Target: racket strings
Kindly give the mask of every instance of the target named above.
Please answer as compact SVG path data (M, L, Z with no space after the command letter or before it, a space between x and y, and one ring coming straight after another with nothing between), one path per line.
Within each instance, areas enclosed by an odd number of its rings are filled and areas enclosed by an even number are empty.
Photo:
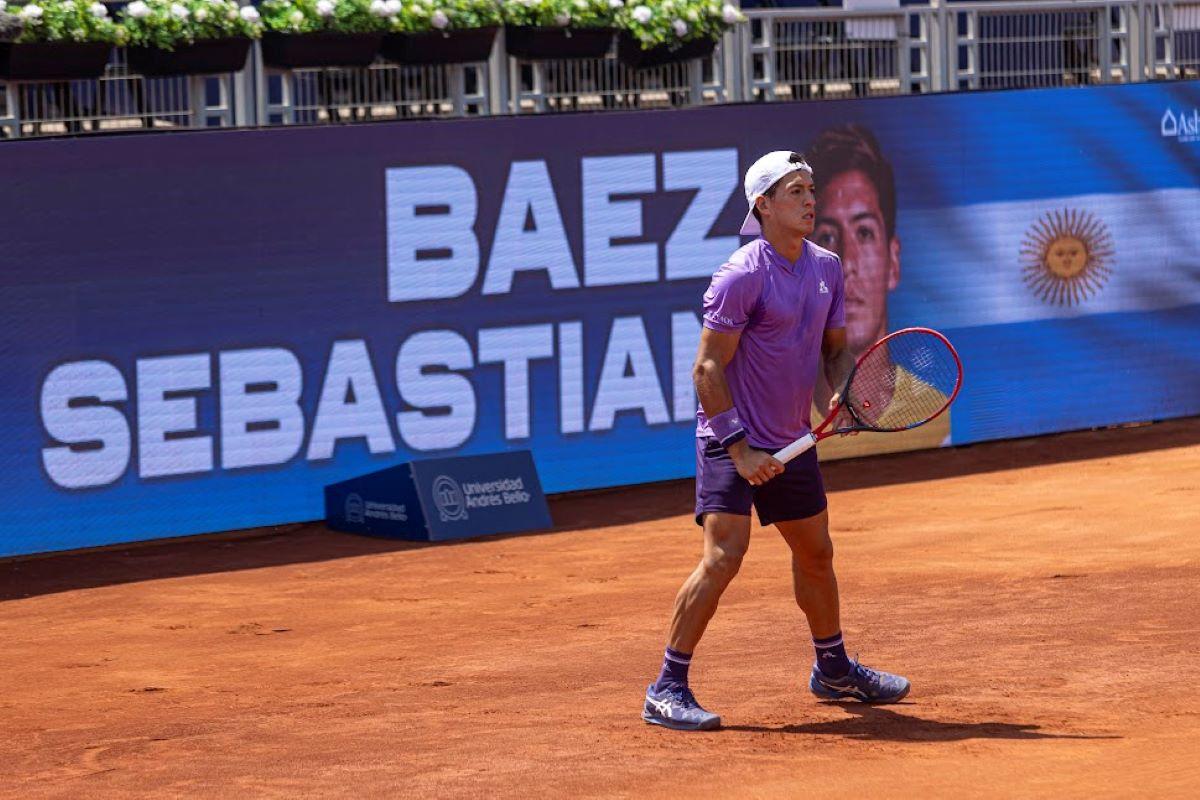
M928 332L914 331L892 338L866 355L858 365L847 391L847 402L862 424L877 430L897 431L916 426L928 420L943 410L953 395L960 378L960 368L952 350L940 337Z

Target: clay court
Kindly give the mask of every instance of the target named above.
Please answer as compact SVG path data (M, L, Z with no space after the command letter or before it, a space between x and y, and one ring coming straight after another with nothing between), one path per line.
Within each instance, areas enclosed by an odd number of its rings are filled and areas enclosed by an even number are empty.
M881 797L1196 797L1200 790L1200 701L1193 690L1200 620L1200 419L836 463L827 467L847 640L867 663L909 675L914 692L900 705L819 704L802 687L812 658L806 630L790 596L787 550L773 531L757 529L749 555L697 654L692 682L702 703L724 715L723 731L688 735L647 726L639 720L642 692L657 670L669 605L700 552L688 481L556 499L554 533L426 547L335 533L315 524L0 563L0 721L0 793L5 797L681 797L794 797L811 795Z

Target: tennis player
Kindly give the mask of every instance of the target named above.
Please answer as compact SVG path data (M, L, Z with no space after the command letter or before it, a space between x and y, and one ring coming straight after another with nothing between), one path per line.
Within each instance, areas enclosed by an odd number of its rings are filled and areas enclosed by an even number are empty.
M715 274L704 298L704 323L693 376L699 399L696 446L697 467L695 519L704 532L704 555L677 595L660 676L646 691L643 720L682 731L719 728L721 717L700 707L687 682L693 654L724 591L738 571L750 541L750 507L755 506L762 525L775 525L791 550L795 600L806 617L816 654L809 681L810 691L821 699L852 698L873 704L900 701L910 689L907 679L871 669L848 658L843 641L823 481L813 448L784 466L770 454L810 431L810 407L819 367L832 386L842 386L855 363L847 347L842 269L837 256L805 239L814 229L815 192L812 171L801 155L784 150L764 154L746 173L744 187L749 209L740 233L760 237L736 251Z

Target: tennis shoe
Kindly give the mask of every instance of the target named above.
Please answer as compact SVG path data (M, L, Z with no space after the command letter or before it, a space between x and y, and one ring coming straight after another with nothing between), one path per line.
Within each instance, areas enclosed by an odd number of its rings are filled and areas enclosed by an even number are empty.
M849 698L872 704L882 704L898 702L910 692L910 683L906 678L866 667L852 660L850 672L840 678L831 678L823 674L818 666L814 664L809 684L810 691L820 699L833 700Z
M711 730L720 727L720 717L702 708L696 700L690 689L686 687L679 688L669 687L657 692L652 683L647 690L642 717L645 722L677 730Z

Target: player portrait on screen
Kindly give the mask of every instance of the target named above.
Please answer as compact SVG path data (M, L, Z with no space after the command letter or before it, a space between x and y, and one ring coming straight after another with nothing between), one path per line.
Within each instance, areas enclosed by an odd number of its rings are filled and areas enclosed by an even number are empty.
M897 326L889 324L888 298L901 282L901 239L896 226L897 209L896 186L893 168L872 131L862 125L850 124L823 130L806 151L817 189L815 226L808 239L840 256L845 284L845 313L848 347L855 358ZM933 447L944 443L950 432L949 413L943 414L928 425L888 437L869 436L839 437L822 442L820 454L823 459ZM819 375L814 395L813 424L819 424L833 390Z

